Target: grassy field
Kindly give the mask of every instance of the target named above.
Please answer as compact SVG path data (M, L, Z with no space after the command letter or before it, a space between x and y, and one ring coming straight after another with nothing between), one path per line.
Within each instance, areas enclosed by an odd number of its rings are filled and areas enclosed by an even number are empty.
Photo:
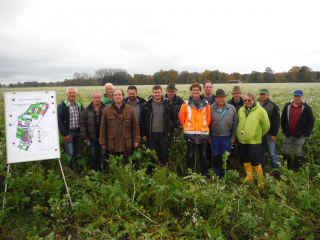
M172 150L169 157L169 164L167 168L157 168L153 175L146 174L146 169L154 152L145 149L143 145L136 150L132 159L136 167L122 166L119 158L112 162L113 174L102 174L91 171L89 152L86 146L81 145L77 161L78 175L68 169L64 167L72 201L72 208L69 203L57 160L13 164L10 170L6 209L0 212L0 239L320 239L320 138L319 127L320 101L316 100L320 91L320 83L288 84L239 84L243 93L251 92L257 96L260 88L267 88L270 93L270 98L282 109L285 103L293 99L292 94L294 90L301 89L305 94L304 99L313 109L316 119L316 124L311 136L307 138L304 149L303 167L298 171L288 170L285 165L280 167L281 178L277 182L271 175L271 168L267 161L264 188L258 188L256 182L243 184L239 181L246 175L237 155L233 162L233 169L219 179L212 174L209 183L198 173L187 173L185 166L186 145L181 134L176 131L172 137ZM57 92L57 101L60 102L66 98L66 87L49 88L0 89L0 180L4 189L6 174L6 164L3 92L24 91L40 91L53 90ZM104 86L98 87L78 87L78 100L86 107L91 101L91 95L94 90L104 92ZM177 85L177 94L185 100L190 96L189 85ZM146 98L152 94L152 86L137 86L139 96ZM227 100L232 97L231 92L234 85L215 84L214 92L221 87L228 94ZM282 161L282 132L278 131L277 144L279 157ZM63 152L64 144L60 138L62 161L64 165L68 160L68 156ZM127 86L118 87L126 92ZM1 192L0 198L1 202L5 194Z

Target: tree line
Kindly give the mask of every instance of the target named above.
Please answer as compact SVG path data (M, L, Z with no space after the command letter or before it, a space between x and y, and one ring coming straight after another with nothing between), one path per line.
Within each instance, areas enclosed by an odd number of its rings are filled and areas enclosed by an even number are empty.
M228 83L229 80L240 80L245 83L262 83L309 82L320 82L320 71L312 71L312 69L306 66L294 66L287 72L276 73L270 67L266 67L264 72L253 71L249 74L241 74L237 72L234 72L230 74L216 70L206 70L202 73L185 71L179 72L173 69L166 71L162 69L152 75L138 74L130 75L125 69L115 68L103 68L96 70L94 74L75 72L72 79L65 79L64 81L50 82L38 82L36 81L12 84L7 85L10 87L35 87L58 86L90 86L103 85L107 83L111 83L114 85L147 85L175 83L176 84L190 84L194 82L202 82L206 80L210 80L214 83ZM1 82L0 87L2 87Z

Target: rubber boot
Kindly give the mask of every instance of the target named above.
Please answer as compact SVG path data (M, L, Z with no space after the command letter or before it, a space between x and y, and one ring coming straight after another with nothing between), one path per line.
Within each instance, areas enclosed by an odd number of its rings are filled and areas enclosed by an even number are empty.
M258 187L262 186L263 188L264 184L263 179L264 181L262 166L261 168L261 164L257 166L254 166L253 168L257 175L258 185Z
M290 155L283 155L283 160L286 161L287 161L287 166L289 170L290 167Z
M302 158L302 156L296 156L295 154L294 165L295 170L299 170L300 166L300 162Z
M246 163L244 163L244 167L247 175L245 179L244 178L244 182L251 181L253 181L252 171L253 172L252 166L250 162Z
M220 168L214 168L214 171L218 178L219 176L220 178Z

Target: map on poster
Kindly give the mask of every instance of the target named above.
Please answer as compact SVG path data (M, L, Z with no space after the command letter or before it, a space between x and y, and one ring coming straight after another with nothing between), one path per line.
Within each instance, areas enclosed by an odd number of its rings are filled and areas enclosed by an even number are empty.
M57 118L57 114L56 95L54 91L48 92L25 92L5 93L6 132L7 152L7 163L43 160L55 158L60 158L59 140Z

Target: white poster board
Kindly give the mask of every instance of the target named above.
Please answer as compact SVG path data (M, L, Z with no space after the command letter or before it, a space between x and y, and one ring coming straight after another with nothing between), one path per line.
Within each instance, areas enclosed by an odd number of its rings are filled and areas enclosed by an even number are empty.
M5 110L6 147L8 164L20 162L25 162L60 158L60 152L58 126L57 113L56 91L40 91L36 92L4 92Z

